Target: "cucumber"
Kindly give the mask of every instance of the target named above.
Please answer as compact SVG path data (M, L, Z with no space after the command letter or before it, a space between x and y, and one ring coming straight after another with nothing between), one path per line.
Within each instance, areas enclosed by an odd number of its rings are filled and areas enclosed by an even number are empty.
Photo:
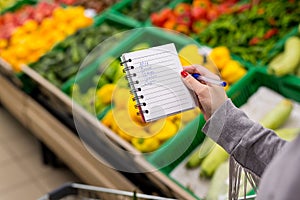
M229 180L229 162L227 161L225 162L223 162L218 168L213 176L209 187L208 192L205 199L208 200L215 200L224 199L224 200L228 198L228 194L229 186L228 182Z
M260 124L266 128L268 128L274 130L278 128L286 122L289 117L291 113L293 108L293 104L291 100L287 99L284 99L281 101L260 120Z
M300 39L296 36L291 36L293 37L288 38L286 42L285 43L283 55L281 56L281 60L280 60L276 57L269 63L268 70L269 72L278 76L282 76L284 75L293 73L298 65L300 61ZM275 58L276 60L278 62L275 62Z
M280 128L282 129L278 129L274 130L277 135L281 138L285 140L290 141L296 138L300 133L300 128Z
M209 154L203 161L201 165L200 172L200 177L211 178L217 168L225 161L229 158L229 154L220 146L217 143Z
M215 142L211 139L208 137L206 137L202 143L192 154L189 158L186 164L186 167L189 168L195 168L199 166L203 160L210 152L213 148L215 144Z
M212 178L205 200L227 200L228 198L229 184L229 161L227 160L227 161L222 163L217 169ZM242 172L240 181L239 190L239 197L243 197L244 196L245 182L244 183L245 176L243 172ZM249 193L252 189L252 187L248 180L246 186L246 193Z

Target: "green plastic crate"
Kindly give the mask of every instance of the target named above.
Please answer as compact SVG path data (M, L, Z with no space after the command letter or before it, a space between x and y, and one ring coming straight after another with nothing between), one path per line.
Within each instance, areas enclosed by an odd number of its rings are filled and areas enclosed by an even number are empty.
M131 32L125 33L127 37L125 37L123 41L118 45L113 48L94 62L92 63L83 70L75 77L66 82L62 87L62 91L69 94L71 88L75 81L82 81L88 85L92 85L91 81L93 76L98 73L103 69L98 66L102 64L109 58L113 57L117 59L121 56L121 54L132 50L132 48L139 44L143 43L147 43L151 46L155 46L159 45L173 42L178 50L184 46L188 44L195 44L200 45L196 41L180 36L173 32L166 32L161 29L152 27L147 27L141 28L136 29Z
M97 27L97 28L101 26L101 24L106 23L108 23L110 27L114 27L126 30L128 30L136 27L134 26L136 25L132 24L123 22L119 17L114 15L115 14L107 13L104 15L99 16L101 17L96 17L93 26ZM30 66L35 66L43 60L41 59L47 59L48 57L51 58L50 54L51 55L54 54L55 56L58 52L63 53L65 53L60 50L63 49L62 45L64 42L65 41L71 38L75 37L78 32L68 37L63 41L57 44L53 47L51 51L50 51L44 55L35 63L31 63ZM68 80L61 83L54 84L57 85L59 88L60 86L62 90L65 91L65 83L70 81L71 77L70 76ZM92 61L86 61L85 59L84 63L93 61L93 59L98 59L96 58L88 57L92 59ZM78 31L83 31L92 27L88 27L80 30ZM80 66L81 62L77 65Z
M35 0L18 0L16 3L6 8L1 11L0 10L0 15L2 15L8 12L14 12L21 8L22 7L26 5L33 5L37 3L39 1Z
M159 170L167 175L167 176L185 190L195 196L195 195L185 187L179 183L170 176L171 172L194 150L202 143L205 136L201 130L205 122L203 115L201 115L189 124L181 131L171 140L167 141L160 149L151 154L146 157L147 160L156 167L165 166ZM292 80L287 81L287 78L282 78L274 76L267 74L266 69L262 68L253 68L237 83L231 87L227 93L228 95L236 106L239 107L246 103L251 96L262 86L266 87L278 93L287 98L300 102L300 82L295 80L291 81ZM173 154L179 151L182 151L183 155L173 162L169 161L174 157ZM184 151L180 149L182 146L186 146L190 142L190 147ZM199 199L198 197L195 198Z
M294 100L300 102L300 81L294 77L290 76L291 77L278 77L271 75L267 73L265 68L256 68L250 70L237 84L233 85L229 91L228 90L228 95L236 106L239 107L245 103L246 103L248 99L252 94L256 92L259 87L264 86L278 93L287 98L293 99Z

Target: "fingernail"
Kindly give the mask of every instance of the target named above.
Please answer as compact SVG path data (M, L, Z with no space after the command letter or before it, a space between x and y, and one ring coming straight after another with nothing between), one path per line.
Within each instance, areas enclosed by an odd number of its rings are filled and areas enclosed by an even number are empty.
M184 78L188 76L189 74L185 71L184 70L181 72L181 76Z

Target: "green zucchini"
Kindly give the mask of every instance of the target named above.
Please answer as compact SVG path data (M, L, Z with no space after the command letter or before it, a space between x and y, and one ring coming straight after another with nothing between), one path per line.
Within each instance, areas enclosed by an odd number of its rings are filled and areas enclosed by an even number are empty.
M266 128L272 129L273 130L278 128L286 122L289 117L291 113L293 108L293 104L291 100L287 99L284 99L281 101L260 120L260 124Z
M186 164L186 167L189 168L194 168L198 167L206 156L210 153L213 148L215 144L215 142L211 139L208 137L206 137L202 143L192 154L189 158Z
M202 162L200 170L200 177L202 177L211 178L217 168L225 161L229 158L229 154L219 145L217 143L209 154Z
M278 76L282 76L288 74L294 73L300 61L300 40L297 36L293 36L289 38L288 38L286 42L285 43L283 55L281 55L281 59L280 60L276 57L269 63L268 70L269 72Z
M300 128L280 128L282 129L278 129L274 130L277 135L281 138L285 140L290 141L296 138L300 133Z

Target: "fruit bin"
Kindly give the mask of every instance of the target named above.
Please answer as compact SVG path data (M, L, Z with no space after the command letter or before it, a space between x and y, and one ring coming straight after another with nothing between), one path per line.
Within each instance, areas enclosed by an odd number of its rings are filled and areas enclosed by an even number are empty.
M107 93L106 96L112 96L110 100L100 107L96 102L96 114L90 108L90 99L95 98L94 95L106 87L111 86L114 88L121 86L127 85L127 82L124 78L124 74L120 65L119 57L120 57L122 53L130 51L137 48L147 48L154 46L174 42L178 50L188 44L196 43L196 42L172 32L169 33L157 28L150 28L143 28L132 31L130 31L119 45L113 50L85 69L80 72L76 78L69 82L65 86L65 92L69 92L76 82L75 87L79 86L80 90L79 94L73 91L73 96L78 97L73 100L81 105L89 112L97 116L100 121L104 116L105 118L106 113L111 111L116 103L117 99L114 99L113 94L116 96L119 90L114 89L113 93ZM128 89L122 96L122 101L127 101L125 96L130 94ZM196 117L196 111L190 112L190 117ZM104 83L100 80L106 77L109 82ZM184 124L191 120L184 116ZM98 102L101 102L101 96L97 96ZM82 102L82 99L89 99L89 101ZM95 78L98 82L94 83ZM134 114L137 112L134 108ZM123 108L118 111L122 112ZM102 96L106 99L108 97ZM114 70L117 70L116 74ZM121 76L119 73L121 70Z
M176 172L174 173L175 169L180 165L184 166L184 163L188 157L201 143L206 136L200 131L205 122L202 115L200 115L198 121L195 121L189 124L182 132L178 133L174 139L169 141L161 146L159 150L150 154L145 157L150 163L156 167L166 166L158 169L181 187L181 188L195 196L196 199L201 199L194 194L190 189L184 185L177 179L173 177ZM287 77L278 77L267 74L266 69L264 68L253 68L237 83L232 86L227 93L233 102L238 108L245 104L250 97L261 87L266 87L275 92L276 92L284 97L291 99L297 102L300 102L300 86L299 82L293 81L295 82L287 81ZM174 152L180 151L178 147L186 146L186 142L191 144L187 150L185 151L183 155L173 162L169 162L169 158L173 157ZM203 187L207 187L209 183L200 181L204 183Z
M230 46L233 53L256 66L264 65L269 60L266 60L268 54L275 44L278 41L293 28L299 24L299 2L281 2L261 2L258 7L254 7L250 10L242 13L234 17L230 15L225 15L217 20L203 32L199 36L199 41L203 42L210 46L225 45ZM282 16L282 13L287 13L286 15Z
M21 88L31 95L47 108L54 112L57 117L65 121L67 125L74 129L75 127L73 120L72 113L72 105L68 105L63 101L61 99L61 85L54 82L46 77L44 77L38 72L43 72L44 68L48 68L48 64L44 62L42 66L40 61L44 59L51 61L50 64L61 64L55 60L54 62L54 57L58 56L62 57L64 62L70 60L70 57L65 57L64 51L60 51L63 49L60 45L63 45L66 40L70 40L70 38L76 37L76 34L72 35L62 42L58 43L51 51L42 56L38 62L30 64L27 68L31 68L26 70L22 69L19 78L23 82L24 88ZM126 29L136 28L135 26L129 23L123 21L114 15L109 13L106 13L97 18L96 16L94 26L89 27L101 28L104 23L109 23L111 27ZM78 62L75 66L71 65L75 70L79 70L80 65ZM59 91L55 93L50 89L43 84L45 84ZM53 72L52 75L53 80L60 74ZM62 69L68 70L69 65L61 65ZM52 69L58 69L58 65L54 67L51 65ZM38 70L34 67L43 67ZM44 75L48 75L51 73L44 73ZM59 50L59 54L55 53ZM82 29L83 32L85 29Z

